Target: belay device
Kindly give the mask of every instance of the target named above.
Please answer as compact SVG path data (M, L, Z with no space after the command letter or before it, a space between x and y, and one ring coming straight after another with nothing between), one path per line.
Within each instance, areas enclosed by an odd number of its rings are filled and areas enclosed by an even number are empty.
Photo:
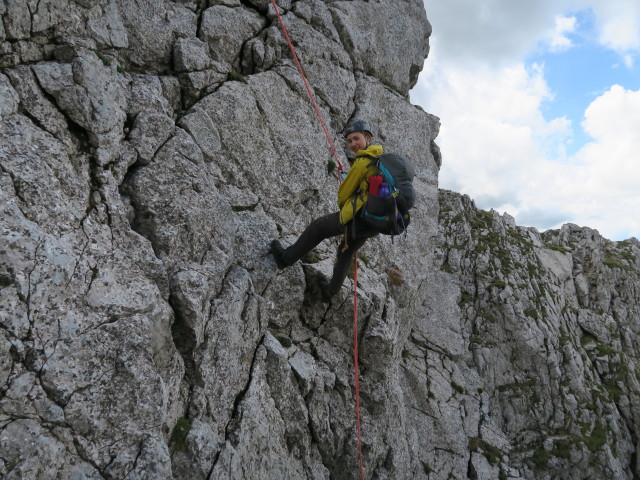
M382 233L388 235L397 235L405 231L410 222L409 210L415 204L415 191L412 184L414 173L413 167L409 159L401 155L390 153L385 153L373 159L378 170L379 174L369 178L369 187L368 198L362 210L362 219ZM384 191L385 183L389 188L388 192Z

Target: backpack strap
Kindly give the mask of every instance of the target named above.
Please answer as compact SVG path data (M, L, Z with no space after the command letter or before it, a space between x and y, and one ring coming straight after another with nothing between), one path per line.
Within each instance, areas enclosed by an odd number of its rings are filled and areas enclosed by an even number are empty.
M381 161L380 156L374 157L367 155L373 161L366 167L368 168L372 166L377 166L378 172L382 174L385 178L391 189L395 192L397 189L395 180L390 172L384 165Z
M393 177L389 171L379 159L378 160L378 170L384 175L388 182L390 186L393 190L397 190L395 181Z

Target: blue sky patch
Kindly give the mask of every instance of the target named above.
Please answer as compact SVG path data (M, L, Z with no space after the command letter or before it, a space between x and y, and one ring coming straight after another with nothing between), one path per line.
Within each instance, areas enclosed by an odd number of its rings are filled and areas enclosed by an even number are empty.
M541 106L541 111L546 121L565 116L572 122L573 140L567 147L567 155L573 155L590 139L581 126L585 110L592 101L616 84L630 90L640 89L640 66L636 63L632 68L628 68L619 54L596 43L597 34L594 30L593 13L589 10L565 15L577 17L577 27L575 32L566 34L574 46L558 51L539 51L527 58L526 63L530 68L533 64L543 65L544 77L554 98L544 102Z

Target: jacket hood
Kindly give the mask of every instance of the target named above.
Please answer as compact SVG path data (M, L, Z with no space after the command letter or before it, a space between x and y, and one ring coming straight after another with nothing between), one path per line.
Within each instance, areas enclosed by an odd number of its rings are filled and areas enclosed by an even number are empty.
M383 147L380 145L369 145L366 149L360 150L356 152L356 157L367 156L377 157L383 153Z

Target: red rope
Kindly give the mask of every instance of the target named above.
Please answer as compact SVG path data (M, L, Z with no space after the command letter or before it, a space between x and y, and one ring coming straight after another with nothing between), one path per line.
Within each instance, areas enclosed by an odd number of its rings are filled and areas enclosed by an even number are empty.
M357 294L357 251L354 255L354 297L353 302L354 306L353 313L354 327L353 325L354 348L355 391L356 426L357 434L357 442L359 462L359 471L360 479L364 480L363 459L361 443L361 429L360 412L359 389L358 342L358 336L357 321L358 317ZM338 181L342 183L341 173L343 168L324 122L310 86L307 80L288 33L280 14L279 9L275 0L270 0L285 38L287 42L316 114L319 120L338 167Z
M359 390L358 341L358 331L357 322L358 318L357 295L357 285L358 281L357 274L357 251L354 255L354 294L353 303L354 307L353 312L353 326L354 358L355 382L355 396L356 418L357 439L359 462L359 469L360 479L364 480L363 464L363 460L361 442L361 428L360 413Z
M341 173L344 167L340 161L335 148L331 140L328 130L322 117L318 106L316 102L310 86L308 82L296 53L292 42L289 36L281 16L275 0L271 0L274 10L283 33L294 59L301 77L303 81L312 105L319 120L336 162L338 166L338 179L341 184Z

